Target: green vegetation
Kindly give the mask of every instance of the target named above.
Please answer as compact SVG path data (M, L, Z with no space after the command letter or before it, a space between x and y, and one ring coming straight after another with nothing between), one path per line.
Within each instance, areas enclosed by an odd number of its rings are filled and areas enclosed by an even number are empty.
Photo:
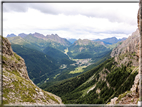
M57 76L57 78L53 80L52 79L51 77L49 81L46 81L46 83L39 85L40 87L44 89L45 88L52 86L52 85L62 83L62 81L66 81L66 79L74 77L86 72L100 64L106 60L110 57L110 53L107 53L102 59L100 56L100 61L98 58L98 62L96 59L96 62L91 65L87 66L87 67L82 69L83 71L83 72L71 74L70 73L69 75L70 71L74 71L78 66L67 66L67 68L65 69L61 69L61 72L59 76ZM76 59L73 59L74 61L78 59ZM53 75L54 77L57 73L54 75ZM79 59L79 60L83 60L81 59Z
M14 54L15 58L19 61L22 59L15 53Z
M2 59L6 61L8 60L8 58L4 56L2 56Z
M3 96L5 99L4 101L3 99L3 104L15 103L16 101L21 102L25 102L36 103L35 98L34 100L34 95L38 94L37 93L35 90L35 88L37 88L36 86L31 83L32 82L26 79L21 77L17 71L5 71L4 69L3 74L3 75L7 76L9 78L15 78L12 80L14 81L8 84L8 85L3 87ZM59 103L57 99L55 99L52 95L48 95L45 91L43 91L45 96L45 99L39 99L45 102L46 99L46 101L50 99L51 99L56 102ZM7 88L5 87L9 87L12 86L12 88ZM6 82L8 81L3 81ZM21 99L16 99L19 98ZM13 93L15 94L12 94Z
M101 49L101 51L99 51L98 55L106 50L110 50L97 43L98 42L92 44L90 41L88 45L80 45L76 47L73 46L69 47L71 44L70 45L68 41L66 41L67 45L64 45L64 43L59 43L56 41L38 38L30 34L23 38L19 37L21 36L12 37L8 38L10 41L12 45L13 50L24 59L26 64L29 76L33 81L33 82L39 86L45 82L45 80L49 87L50 85L48 84L53 84L69 78L74 77L93 68L94 66L94 65L83 68L76 73L69 73L70 71L74 71L78 66L77 64L73 65L75 66L69 65L75 63L75 61L69 59L70 55L65 55L70 52L73 54L71 56L77 52L79 50L77 49L85 46L86 49L81 52L82 53L77 53L79 58L84 58L82 59L89 57L86 55L91 55L91 57L94 57L93 54L97 56L98 49ZM105 53L104 55L94 58L92 63L96 62L95 63L95 66L97 65L98 61L104 57L105 57ZM62 65L65 64L66 66L67 67L63 69L59 69L61 65ZM15 61L17 64L20 59L19 60L17 55L17 60ZM55 75L59 74L60 73L55 79L54 77ZM49 79L47 82L46 79L49 78ZM64 52L65 50L66 54L64 54ZM85 66L87 65L83 65L81 66ZM72 50L69 49L73 48L72 49ZM90 50L94 49L93 50L93 51ZM75 56L73 57L75 57L78 58Z
M14 53L14 56L5 57L4 55L4 58L6 59L2 59L6 62L3 62L3 68L6 68L3 71L3 75L5 79L3 81L4 84L7 84L5 85L3 85L3 99L4 97L3 104L15 103L18 102L23 102L36 103L35 98L34 100L35 95L38 95L37 91L35 89L39 88L37 87L28 79L23 78L20 73L14 66L7 70L7 69L9 65L4 64L7 62L17 65L16 64L15 60L19 60L19 61L21 60L20 56L19 56ZM46 101L50 99L51 99L56 102L59 103L57 99L56 99L51 95L47 95L49 94L44 91L43 91L45 96L44 99L41 99L39 100ZM12 61L14 62L11 62Z
M57 76L61 74L60 73L56 75L55 75L54 79L56 79ZM48 80L49 80L49 79L48 78Z
M68 48L64 50L64 53L67 54L68 52Z
M110 45L106 46L109 47L111 49L116 48L114 47L118 47L117 46L122 44L122 42L117 42L117 43Z
M73 74L83 72L83 68L86 68L88 66L82 66L75 68L75 70L74 71L70 71L69 74Z
M61 97L64 103L81 104L100 104L107 103L112 97L117 96L121 94L130 89L133 83L134 78L138 72L131 72L135 69L130 65L132 65L132 61L121 65L117 62L114 61L114 58L110 58L111 49L122 43L114 44L110 46L105 46L97 42L93 42L88 40L82 41L84 40L79 40L69 47L64 46L58 43L46 41L29 35L25 39L29 43L36 47L37 50L41 48L39 51L34 50L35 49L30 49L25 46L16 45L12 44L12 46L16 53L17 53L24 58L28 69L30 78L37 84L42 88L47 91L49 91ZM80 62L78 61L79 64L76 64L74 59L84 59L89 57L92 61L88 63L94 63L88 66L84 65L80 65ZM121 61L126 57L132 60L134 59L133 56L136 56L136 53L127 53L119 56L118 60ZM15 56L17 60L19 60L17 56Z
M35 79L32 81L36 84L40 83L42 81L46 80L47 76L46 77L47 73L50 77L51 73L52 75L54 70L59 68L59 65L54 59L47 55L39 51L32 49L24 47L24 46L12 44L12 47L14 51L19 55L16 55L15 53L14 55L18 61L19 59L20 61L19 56L17 56L20 55L25 60L29 76L31 79ZM46 75L45 76L40 78L39 76L41 76L45 74L46 72Z
M29 84L29 80L27 80L23 78L20 77L20 75L16 75L19 73L16 71L11 71L13 72L8 71L7 73L7 71L3 71L4 74L2 75L7 75L8 79L9 78L13 77L15 81L8 85L13 86L14 90L11 88L9 88L3 87L3 94L4 92L3 97L4 97L7 99L2 103L6 104L10 102L13 103L15 103L16 99L14 98L12 100L9 96L12 94L8 94L13 92L15 93L15 98L17 95L17 97L19 97L19 93L16 93L20 91L20 94L22 102L36 102L32 99L31 94L32 96L35 92L36 93L34 89L32 88L36 86L34 86L32 84ZM31 88L26 87L28 86L29 85L31 85L33 86ZM27 94L24 93L27 91L29 91L29 93ZM27 85L27 86L23 85L24 84L26 84ZM6 82L5 80L4 82ZM10 76L12 77L9 77Z
M75 59L79 59L92 58L97 55L102 54L111 50L108 48L107 48L101 44L98 44L98 42L93 42L92 40L92 42L88 40L89 43L85 45L82 45L86 42L84 40L80 41L83 42L81 44L76 42L80 42L79 41L79 40L75 42L77 43L75 43L69 47L68 48L68 55L74 58Z
M112 58L105 61L101 64L90 70L76 77L71 78L63 81L59 83L49 87L41 87L45 90L53 93L61 97L64 103L69 104L103 104L108 102L112 98L115 96L118 97L118 96L131 88L134 80L134 78L137 74L137 72L135 72L131 73L134 68L130 64L129 66L123 65L120 66L122 67L117 67L118 63L115 62L113 58ZM101 77L102 75L106 75L106 77ZM103 78L107 78L106 79L104 82ZM93 86L94 88L91 90L90 90ZM98 92L98 89L100 89L100 92ZM89 93L87 93L88 91L89 89ZM108 70L103 70L106 69ZM106 82L107 80L107 84Z
M55 59L60 61L60 60L64 58L65 59L69 59L68 56L59 50L56 49L49 46L47 47L43 50L43 52L51 57L53 57Z

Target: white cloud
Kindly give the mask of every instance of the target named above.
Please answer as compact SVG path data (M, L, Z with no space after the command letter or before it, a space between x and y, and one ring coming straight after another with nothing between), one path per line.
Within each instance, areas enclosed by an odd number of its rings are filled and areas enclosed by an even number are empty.
M128 36L128 35L136 30L137 26L137 19L138 3L132 3L124 4L118 3L113 4L113 3L108 4L104 3L99 4L97 3L82 3L78 4L78 3L74 4L70 3L64 5L60 3L54 4L45 4L39 3L41 4L27 4L21 5L23 4L17 4L12 6L12 4L6 5L4 5L5 10L3 14L4 24L3 23L4 31L4 36L5 36L10 33L14 33L18 35L20 33L32 33L37 32L41 33L45 35L50 34L55 34L55 33L62 37L67 38L84 38L93 39L111 37L115 36L119 38ZM19 10L16 9L20 6Z

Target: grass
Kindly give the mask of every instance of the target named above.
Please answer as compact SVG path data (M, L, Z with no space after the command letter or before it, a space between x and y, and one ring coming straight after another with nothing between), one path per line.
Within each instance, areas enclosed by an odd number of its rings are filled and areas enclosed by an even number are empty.
M82 91L83 95L82 93L82 96L85 96L89 90L90 89L94 86L95 85L91 86ZM90 91L91 91L92 90L90 90Z
M3 97L7 100L3 100L3 104L13 103L17 102L17 98L19 98L18 101L21 102L25 102L36 103L36 102L33 95L37 95L38 94L35 90L35 88L38 88L34 85L28 80L24 78L20 77L19 73L17 71L13 70L14 71L3 71L3 75L4 75L9 78L14 78L13 82L9 84L7 82L7 86L11 86L12 84L13 88L11 88L3 87ZM56 102L59 103L57 99L54 98L54 96L50 95L44 91L41 91L44 93L45 97L45 99L41 98L40 101L41 99L44 103L45 102L50 99L51 99ZM15 98L11 99L7 96L12 96L8 93L13 92L14 94L15 92L14 97ZM2 81L5 82L7 81Z
M126 92L118 96L118 98L117 103L129 93L131 93L131 91L126 91Z
M9 59L4 56L2 56L2 59L6 61Z
M15 58L19 61L21 60L20 56L18 56L15 52L14 54Z
M55 74L54 78L55 80L57 76L61 74L60 73L56 75Z
M75 70L74 71L70 71L69 74L71 74L80 73L84 71L83 68L86 68L88 66L82 66L75 68Z
M68 48L64 50L64 53L67 54L68 52Z
M7 60L11 61L15 61L15 63L19 63L17 62L21 60L20 56L19 56L15 53L13 54L15 55L8 58L4 56L2 56L2 59L6 61L9 61Z
M53 97L55 96L50 96L51 99L59 104L58 100Z

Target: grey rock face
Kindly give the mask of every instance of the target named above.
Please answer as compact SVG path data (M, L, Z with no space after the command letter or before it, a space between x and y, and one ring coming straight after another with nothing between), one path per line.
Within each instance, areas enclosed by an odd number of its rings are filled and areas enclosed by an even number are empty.
M138 28L133 34L132 32L132 35L128 37L125 41L121 42L123 43L117 46L117 47L113 49L111 53L111 57L115 57L115 61L121 64L125 64L125 65L129 63L130 62L132 62L132 65L135 66L139 66L139 61L138 63L139 57L139 40L140 36Z
M130 52L130 53L134 52L138 53L139 47L139 38L140 36L138 28L133 34L132 32L132 35L128 37L125 41L122 42L122 44L113 49L112 54L111 52L111 57L118 56L125 53Z

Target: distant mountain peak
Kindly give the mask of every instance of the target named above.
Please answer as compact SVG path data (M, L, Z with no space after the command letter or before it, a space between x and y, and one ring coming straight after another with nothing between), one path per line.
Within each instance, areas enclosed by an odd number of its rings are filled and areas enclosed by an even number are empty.
M109 37L111 38L99 39L94 40L92 41L97 41L104 42L106 44L114 44L120 41L126 40L127 38L118 39L115 37Z
M86 45L95 44L97 43L88 39L79 39L73 43L76 45L83 45L81 46L85 45L84 46Z
M42 34L35 32L36 33L32 34L32 36L40 38L44 38L46 37Z
M21 34L17 35L23 38L27 36L27 34L23 33L19 33Z
M47 38L54 38L52 37L57 38L61 38L56 34L52 34L50 35L46 35Z
M13 34L8 34L7 37L15 37L16 35L12 33Z

